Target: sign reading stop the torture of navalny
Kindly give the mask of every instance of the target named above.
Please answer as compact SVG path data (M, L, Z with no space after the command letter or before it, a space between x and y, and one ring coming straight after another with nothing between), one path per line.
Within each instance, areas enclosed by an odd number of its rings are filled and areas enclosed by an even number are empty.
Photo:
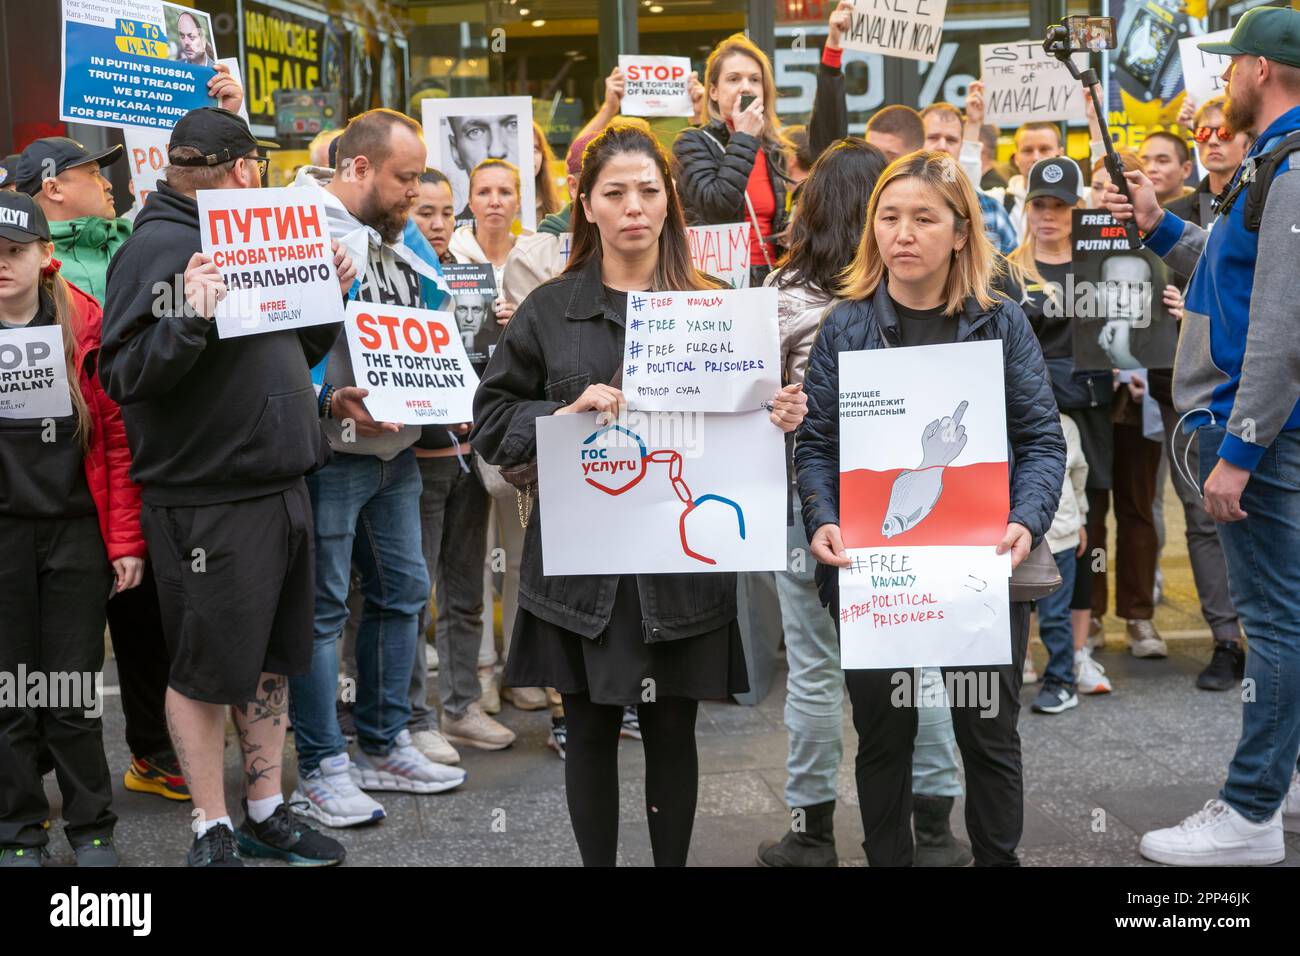
M17 419L42 419L72 415L72 409L62 333L60 326L43 326L32 328L7 329L0 331L0 418Z
M63 64L60 118L65 121L105 126L170 129L185 112L212 104L206 85L214 73L215 55L210 18L204 13L157 0L63 0Z
M307 197L308 191L286 187L254 190L231 189L201 190L196 193L203 253L212 257L226 284L227 294L218 304L215 318L219 336L227 338L343 321L343 301L334 265L324 204Z

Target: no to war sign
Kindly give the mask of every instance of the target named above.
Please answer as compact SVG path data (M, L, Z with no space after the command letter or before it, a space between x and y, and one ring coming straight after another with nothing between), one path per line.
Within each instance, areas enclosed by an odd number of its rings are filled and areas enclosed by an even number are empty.
M215 53L211 23L206 13L157 0L62 0L63 32L63 73L61 79L61 120L95 125L170 129L188 111L211 104L206 83L214 75Z
M66 369L62 331L58 326L0 330L0 418L19 419L39 419L64 417L73 414Z
M1026 122L1082 119L1086 116L1083 85L1072 78L1066 65L1044 51L1041 41L1026 40L1007 43L980 44L981 73L985 88L985 122L1001 127L1018 126ZM1081 69L1087 67L1087 54L1077 54L1074 59Z
M630 412L616 422L600 426L595 413L544 416L536 419L540 518L544 575L685 573L780 569L785 566L785 496L784 436L761 410L742 414L687 414Z
M1009 498L1002 345L994 341L842 353L840 357L840 528L851 566L839 570L841 656L844 669L1006 664L1011 660L1008 586L1011 557L994 553L1007 525Z
M694 112L689 94L690 59L686 57L661 56L619 55L619 66L625 77L625 90L620 109L623 115L650 117L691 117Z
M472 421L472 398L478 382L451 313L352 300L346 308L345 329L356 384L370 391L364 403L375 420L404 424L450 424Z
M646 410L693 412L741 412L756 410L780 388L779 340L776 289L770 288L693 292L629 293L622 389L631 407Z
M334 268L325 207L307 191L287 187L249 190L235 189L200 190L197 195L203 253L211 256L225 279L227 295L217 306L216 320L219 337L226 338L343 321L342 295Z
M849 49L930 62L934 62L939 54L947 0L855 0L849 28L844 37L844 46Z

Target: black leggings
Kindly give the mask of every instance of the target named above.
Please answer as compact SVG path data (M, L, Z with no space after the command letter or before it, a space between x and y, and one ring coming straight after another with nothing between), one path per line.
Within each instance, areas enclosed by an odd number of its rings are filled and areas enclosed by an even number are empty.
M562 695L567 725L565 772L567 802L574 831L584 866L614 866L616 862L619 800L617 758L623 706L592 704L587 693ZM645 785L646 811L655 866L685 866L697 803L698 765L695 736L698 701L677 697L668 697L637 706L645 753Z

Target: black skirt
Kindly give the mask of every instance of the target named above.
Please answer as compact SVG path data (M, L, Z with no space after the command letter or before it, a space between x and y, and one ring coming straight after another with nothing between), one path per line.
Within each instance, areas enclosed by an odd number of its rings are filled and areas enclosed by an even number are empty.
M642 703L647 679L653 680L654 697L681 697L698 700L714 700L749 691L748 679L738 625L735 618L723 627L689 638L647 644L642 633L642 616L635 576L622 576L619 580L611 617L606 630L594 640L540 619L522 608L518 610L508 659L502 676L505 687L551 687L562 693L587 693L593 703L624 706Z

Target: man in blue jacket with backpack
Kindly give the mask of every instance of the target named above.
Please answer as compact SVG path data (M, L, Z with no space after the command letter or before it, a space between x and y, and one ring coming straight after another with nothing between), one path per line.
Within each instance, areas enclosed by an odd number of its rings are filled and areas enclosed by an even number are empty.
M1218 201L1218 216L1205 230L1160 209L1150 182L1142 173L1126 173L1134 201L1128 202L1112 186L1106 204L1120 219L1133 215L1147 245L1179 271L1192 273L1174 372L1174 402L1187 432L1198 431L1199 473L1206 510L1216 519L1228 566L1230 589L1248 639L1242 731L1222 792L1178 826L1146 833L1141 841L1141 855L1158 862L1182 865L1271 864L1285 858L1284 832L1300 832L1300 693L1300 434L1300 179L1300 12L1283 8L1254 8L1243 15L1226 43L1201 43L1200 49L1230 57L1225 118L1229 128L1258 134L1247 158Z

